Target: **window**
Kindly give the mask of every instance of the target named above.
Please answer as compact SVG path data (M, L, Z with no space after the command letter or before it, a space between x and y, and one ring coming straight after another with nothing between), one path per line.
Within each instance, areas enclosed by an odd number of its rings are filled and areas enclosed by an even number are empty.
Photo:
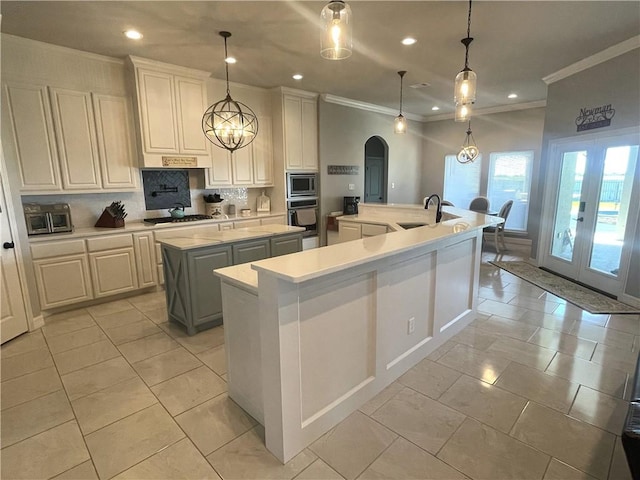
M443 199L451 202L457 207L467 209L472 199L480 194L480 185L482 160L481 155L472 163L464 164L459 163L456 159L456 155L445 155L445 171L443 195Z
M507 200L513 200L513 205L505 226L505 230L520 231L527 231L527 225L531 181L531 174L534 155L534 151L525 151L521 152L495 152L490 154L490 161L488 177L487 197L489 198L491 209L497 211Z

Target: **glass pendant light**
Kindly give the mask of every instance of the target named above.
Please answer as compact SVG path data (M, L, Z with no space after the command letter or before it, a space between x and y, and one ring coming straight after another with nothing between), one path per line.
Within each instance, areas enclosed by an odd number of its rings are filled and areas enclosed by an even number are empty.
M470 121L469 120L468 128L465 139L461 149L457 155L457 162L464 164L473 162L479 155L479 150L475 143L475 139L474 139L472 134Z
M402 115L403 93L403 77L408 72L404 71L399 71L397 72L401 79L400 84L400 104L399 115L395 118L394 123L394 133L399 134L404 134L407 129L407 123L406 118Z
M203 115L202 122L202 128L206 138L216 146L232 152L248 145L254 140L258 130L258 123L257 118L253 111L243 103L233 100L230 94L228 65L227 40L232 34L228 32L222 31L218 34L224 38L226 79L226 97L210 106Z
M454 117L455 122L465 122L469 120L471 116L472 112L472 104L462 104L455 107L455 119Z
M461 105L465 105L474 103L476 99L476 93L477 75L469 68L468 63L469 47L474 38L470 37L471 13L471 8L472 0L469 0L468 20L467 37L461 40L461 42L465 47L465 62L463 70L455 77L454 98L456 106Z
M342 0L331 0L323 9L321 13L321 18L323 26L323 32L321 42L321 56L326 59L337 60L348 58L352 53L352 16L350 7Z

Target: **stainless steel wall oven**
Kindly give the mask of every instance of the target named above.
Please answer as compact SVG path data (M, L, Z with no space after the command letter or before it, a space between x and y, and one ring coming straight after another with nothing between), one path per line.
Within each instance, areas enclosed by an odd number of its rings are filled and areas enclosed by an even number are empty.
M303 232L303 237L314 236L318 234L318 223L319 219L318 208L318 199L315 197L300 197L287 200L288 218L288 224L292 226L300 226L305 228L305 232Z

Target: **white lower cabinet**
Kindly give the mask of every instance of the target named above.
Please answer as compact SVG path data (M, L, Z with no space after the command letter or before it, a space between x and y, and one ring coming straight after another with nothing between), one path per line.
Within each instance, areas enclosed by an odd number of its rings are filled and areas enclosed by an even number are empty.
M138 286L141 288L157 285L156 266L153 232L147 232L145 233L137 233L133 234L135 258L138 278Z
M133 247L98 252L89 254L91 274L95 292L95 297L98 298L126 292L138 289L137 274Z
M387 232L387 226L385 225L363 223L357 222L339 221L339 232L338 239L339 243L350 241L377 235L386 234Z

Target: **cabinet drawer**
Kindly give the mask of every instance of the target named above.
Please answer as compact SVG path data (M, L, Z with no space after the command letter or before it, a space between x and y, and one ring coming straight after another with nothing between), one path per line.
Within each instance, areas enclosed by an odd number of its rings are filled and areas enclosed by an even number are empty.
M87 239L88 252L93 252L107 250L111 249L133 247L133 238L131 234L124 234L122 235L113 235L105 237Z
M387 233L387 229L386 225L368 224L362 224L361 232L363 237L366 236L373 236Z
M232 245L233 253L233 265L261 260L270 257L270 244L268 239L262 239L253 241L245 242Z
M206 235L209 233L220 231L218 224L209 224L207 225L163 229L155 232L155 238L156 242L170 238L183 237L197 235Z
M271 225L275 224L282 225L286 225L286 220L284 215L282 216L272 217L261 219L261 225Z
M78 239L80 240L73 240L54 242L31 244L31 252L33 260L38 259L56 257L68 255L81 254L86 252L84 240Z

